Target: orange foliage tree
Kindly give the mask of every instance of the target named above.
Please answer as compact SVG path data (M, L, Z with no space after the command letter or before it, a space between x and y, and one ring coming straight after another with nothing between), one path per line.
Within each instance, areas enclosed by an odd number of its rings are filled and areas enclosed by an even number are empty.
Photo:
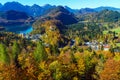
M104 66L104 70L101 72L100 76L100 80L120 80L120 61L116 61L113 59L108 59L105 64Z

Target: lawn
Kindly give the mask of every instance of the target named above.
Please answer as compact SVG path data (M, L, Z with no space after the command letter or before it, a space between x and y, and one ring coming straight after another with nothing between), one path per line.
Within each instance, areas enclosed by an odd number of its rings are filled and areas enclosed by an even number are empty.
M114 32L115 30L115 33L120 33L120 27L112 29L108 30L102 32L105 34L109 33L107 32L109 31L113 31Z
M120 43L116 43L116 46L120 47Z

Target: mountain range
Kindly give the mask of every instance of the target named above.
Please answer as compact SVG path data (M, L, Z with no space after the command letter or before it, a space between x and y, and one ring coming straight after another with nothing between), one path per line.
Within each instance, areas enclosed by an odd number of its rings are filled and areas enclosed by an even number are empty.
M8 2L4 4L5 5L0 4L0 11L7 11L12 10L26 12L28 15L36 17L41 16L45 14L50 10L53 8L56 8L58 6L47 4L43 6L38 6L40 5L35 4L31 6L27 5L22 5L21 3L15 2ZM77 13L82 14L83 14L95 12L98 12L106 9L120 12L120 8L109 7L105 7L91 8L87 8L77 9L73 9L67 6L62 6L70 12L74 13L75 14L79 14Z
M0 23L2 24L7 22L11 22L11 21L15 23L16 22L21 22L22 19L24 21L22 22L37 20L39 23L39 21L52 20L50 19L54 20L58 20L64 24L65 25L73 24L78 22L81 21L98 21L102 20L106 22L115 22L119 20L120 20L120 9L118 8L110 7L106 7L90 8L74 9L71 8L67 6L58 6L47 4L43 6L38 6L40 5L35 4L31 6L25 5L23 5L17 2L8 2L4 4L5 5L0 4Z

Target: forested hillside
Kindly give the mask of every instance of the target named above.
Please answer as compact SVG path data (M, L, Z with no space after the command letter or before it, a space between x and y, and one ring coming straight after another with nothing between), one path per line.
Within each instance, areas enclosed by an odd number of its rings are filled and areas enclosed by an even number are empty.
M52 6L48 4L44 6L40 6L35 4L32 6L25 6L19 3L15 2L9 2L4 5L0 4L0 23L4 22L4 24L10 25L9 21L15 22L19 21L24 23L19 25L27 25L32 24L32 29L30 33L15 33L6 31L4 25L0 25L0 80L120 80L120 23L120 15L119 8L104 7L94 8L96 9L88 8L76 9L72 9L66 6ZM9 7L13 4L12 11ZM20 26L23 28L28 28L25 26ZM8 28L15 29L10 27Z

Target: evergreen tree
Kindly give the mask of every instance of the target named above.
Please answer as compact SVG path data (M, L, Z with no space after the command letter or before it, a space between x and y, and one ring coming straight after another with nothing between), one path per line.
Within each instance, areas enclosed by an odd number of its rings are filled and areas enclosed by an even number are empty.
M51 45L52 54L55 55L59 55L59 50L57 45Z
M43 45L42 42L38 42L37 45L37 46L33 55L34 55L34 59L35 59L37 63L38 61L38 63L47 59L47 54Z
M2 44L0 44L0 62L4 63L9 64L10 60L9 55L7 53L6 47Z
M18 54L20 53L20 49L19 45L16 41L13 43L12 50L12 56L11 57L13 62L17 62Z

